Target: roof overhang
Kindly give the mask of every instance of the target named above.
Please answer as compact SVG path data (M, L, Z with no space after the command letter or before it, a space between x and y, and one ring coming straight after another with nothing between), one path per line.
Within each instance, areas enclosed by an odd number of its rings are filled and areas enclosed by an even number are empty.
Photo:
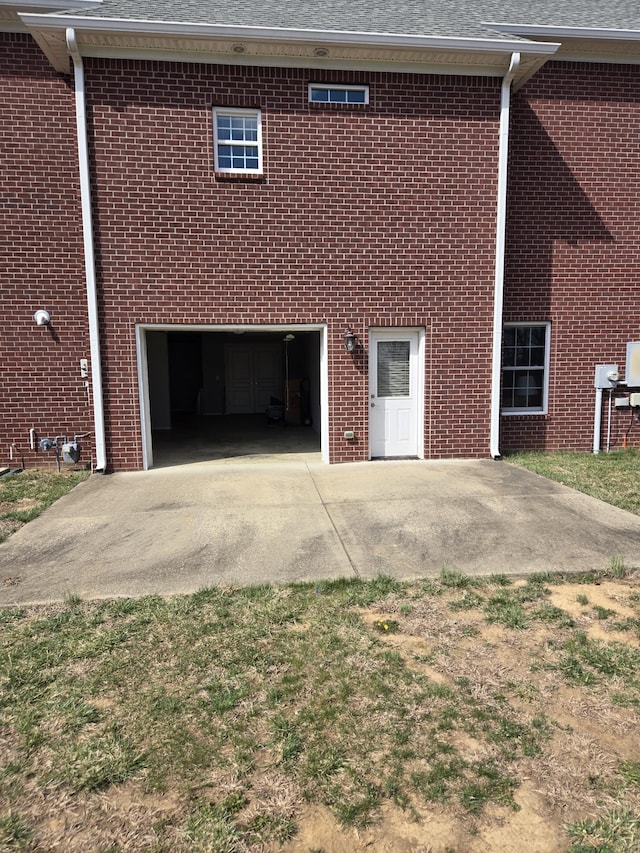
M640 64L640 30L555 26L530 25L502 22L483 22L489 29L512 36L518 36L539 42L560 43L554 58L560 60L586 62L584 61L624 64Z
M66 74L69 68L65 34L67 28L73 28L81 56L250 65L402 71L425 73L476 75L501 77L506 73L513 51L522 54L518 82L527 78L556 53L560 45L552 42L534 42L520 38L473 39L395 34L272 28L90 17L85 15L24 13L19 16L55 69Z
M0 32L25 32L26 28L20 17L21 12L44 13L61 10L61 0L25 0L25 2L6 2L6 0L0 0ZM104 0L64 0L64 7L69 10L86 10L100 6Z

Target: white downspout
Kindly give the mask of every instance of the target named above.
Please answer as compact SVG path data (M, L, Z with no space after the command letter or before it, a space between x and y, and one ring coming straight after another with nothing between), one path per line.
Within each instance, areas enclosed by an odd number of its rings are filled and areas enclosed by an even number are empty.
M104 472L106 468L106 449L100 343L99 336L96 272L92 214L85 94L84 68L73 28L66 28L66 44L74 66L75 95L79 167L85 265L92 381L96 459L95 469Z
M510 65L502 83L501 92L497 200L496 247L494 297L492 372L490 434L490 456L495 459L500 459L500 398L501 376L504 277L508 167L511 84L520 63L520 53L512 53Z

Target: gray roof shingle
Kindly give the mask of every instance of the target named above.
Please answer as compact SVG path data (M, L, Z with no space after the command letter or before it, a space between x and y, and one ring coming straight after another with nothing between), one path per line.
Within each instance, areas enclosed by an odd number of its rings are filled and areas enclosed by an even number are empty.
M78 16L203 24L369 33L381 33L462 38L508 38L483 22L499 22L566 27L640 30L640 0L508 0L347 0L260 0L235 0L231 3L220 0L156 0L152 5L146 0L104 0L102 5L88 9L85 13L74 11L68 13Z

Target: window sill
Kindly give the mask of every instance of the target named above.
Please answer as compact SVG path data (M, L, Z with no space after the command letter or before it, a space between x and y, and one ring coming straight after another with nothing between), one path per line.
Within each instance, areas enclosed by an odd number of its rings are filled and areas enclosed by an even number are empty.
M214 174L216 181L235 182L264 182L265 178L263 173L224 172L219 171L215 171Z
M544 417L548 415L548 411L540 410L530 410L522 409L520 410L501 410L501 416L506 417Z

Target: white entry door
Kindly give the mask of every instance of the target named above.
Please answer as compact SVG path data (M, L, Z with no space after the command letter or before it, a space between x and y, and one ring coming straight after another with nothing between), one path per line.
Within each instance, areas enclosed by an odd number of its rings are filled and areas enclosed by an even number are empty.
M226 348L225 358L226 362L226 411L230 414L264 413L273 398L282 399L283 392L281 373L281 346L277 344L249 344L247 345L231 345Z
M419 453L419 414L422 409L419 384L419 350L420 334L418 330L371 330L369 345L369 412L370 458L417 457Z

